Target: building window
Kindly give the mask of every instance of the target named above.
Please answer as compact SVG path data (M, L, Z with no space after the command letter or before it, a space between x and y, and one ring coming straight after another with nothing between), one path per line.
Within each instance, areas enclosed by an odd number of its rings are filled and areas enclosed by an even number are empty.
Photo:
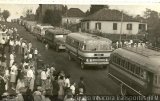
M144 31L146 30L146 25L144 24L139 24L139 30Z
M117 23L113 23L113 30L117 30Z
M132 30L132 24L127 24L127 30Z
M87 29L89 29L89 22L87 22Z
M101 30L101 23L95 23L95 29L97 30Z

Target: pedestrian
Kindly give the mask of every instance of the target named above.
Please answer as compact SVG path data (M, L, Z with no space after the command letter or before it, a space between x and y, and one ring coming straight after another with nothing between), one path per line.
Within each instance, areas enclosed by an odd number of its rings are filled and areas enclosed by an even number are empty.
M5 89L7 91L9 87L9 79L10 75L9 72L9 68L6 68L5 71L4 78L6 82Z
M46 79L47 79L46 70L44 68L41 73L41 78L42 84L42 88L45 89Z
M13 51L10 55L10 63L9 67L11 67L15 59L15 56Z
M3 56L2 54L1 63L2 69L3 67L5 71L5 68L6 70L7 64L6 62L7 58L5 53Z
M20 90L23 88L25 88L25 84L24 79L23 77L19 77L18 82L17 80L16 91L18 93L20 93Z
M17 64L18 63L14 62L11 68L10 74L11 76L10 80L12 89L15 90L15 86L17 74Z
M35 83L34 85L35 81L35 71L33 66L31 66L31 70L33 71L33 76L30 82L29 90L30 89L32 92L34 89L34 87Z
M76 84L77 83L73 82L70 87L72 94L75 95L76 85Z
M30 85L31 84L31 80L33 80L34 77L34 74L32 69L33 67L31 66L30 68L28 68L28 70L27 70L27 78L28 80L27 79L28 83L27 83L27 87L29 87L30 88L30 86L32 86L32 85ZM31 87L32 88L32 87ZM33 89L32 89L33 90Z
M29 89L29 86L26 91L26 92L23 97L24 97L24 101L34 101L34 97L33 97L31 89Z
M0 100L2 100L2 96L5 91L5 83L2 72L0 70Z
M58 77L55 77L54 81L52 82L52 86L53 88L52 89L53 101L58 101L58 92L60 89L59 85L57 79L58 81Z
M46 80L45 87L46 90L50 90L51 92L51 86L52 86L51 84L51 80L49 76L48 76Z
M2 48L2 55L4 55L5 51L5 45L6 43L5 38L2 38L1 42Z
M22 50L22 56L24 56L25 52L26 43L23 41L22 42L22 46L21 44Z
M72 93L70 92L68 93L67 94L64 98L64 101L76 101L73 97Z
M60 76L58 80L58 84L60 89L59 88L58 94L58 98L59 100L63 100L64 98L64 89L65 85L64 78L63 76Z
M9 42L9 52L12 52L13 51L14 43L14 41L12 37Z
M38 51L36 47L34 51L34 59L36 60L38 55Z
M65 82L65 91L69 90L70 88L70 76L69 73L66 77Z
M17 39L16 42L16 49L15 50L18 55L20 52L20 46L21 44L20 39Z
M42 89L39 85L36 90L33 94L34 101L42 101L42 92L41 94L42 90Z
M80 90L80 89L84 89L83 90L84 95L86 93L86 89L84 83L84 78L82 77L80 77L80 81L78 82L78 86L76 92L77 90L78 95Z

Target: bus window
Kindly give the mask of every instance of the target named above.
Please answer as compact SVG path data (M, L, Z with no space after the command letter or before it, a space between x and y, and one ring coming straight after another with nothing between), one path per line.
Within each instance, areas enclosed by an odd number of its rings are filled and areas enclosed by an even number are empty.
M131 69L130 67L131 72L135 73L135 65L133 64L131 64Z
M117 57L117 64L120 65L120 59L121 58Z
M140 67L138 65L136 68L136 74L139 75L140 75Z
M121 60L121 66L124 67L125 61L126 60Z
M147 75L146 71L142 69L140 69L140 74L143 79L146 79L146 75Z

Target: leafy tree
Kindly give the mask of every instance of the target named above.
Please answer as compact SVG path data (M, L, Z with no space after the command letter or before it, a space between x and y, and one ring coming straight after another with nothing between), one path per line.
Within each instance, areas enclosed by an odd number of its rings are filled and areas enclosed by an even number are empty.
M10 15L10 12L8 10L4 10L2 13L2 15L5 21L5 23Z
M159 13L155 11L150 9L146 9L145 13L144 11L144 16L147 22L149 35L149 40L151 40L155 45L157 43L157 39L160 37L160 28L159 30L160 22Z
M68 9L67 5L66 5L64 6L63 6L62 10L62 14L65 14Z
M87 16L91 13L90 12L88 9L85 13L86 17Z
M88 14L92 14L96 12L101 9L105 8L109 9L109 6L107 5L91 5L90 9L90 13Z
M46 10L45 14L43 18L43 23L47 23L52 25L55 26L60 26L61 24L62 17L61 12L60 12L56 10Z

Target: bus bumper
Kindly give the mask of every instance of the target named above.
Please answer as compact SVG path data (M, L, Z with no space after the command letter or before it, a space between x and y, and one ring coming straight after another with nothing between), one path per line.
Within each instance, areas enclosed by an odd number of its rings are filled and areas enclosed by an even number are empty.
M85 65L94 65L92 66L97 65L108 65L110 63L107 61L105 62L84 62Z
M65 46L61 45L59 47L60 50L65 50L67 48Z

